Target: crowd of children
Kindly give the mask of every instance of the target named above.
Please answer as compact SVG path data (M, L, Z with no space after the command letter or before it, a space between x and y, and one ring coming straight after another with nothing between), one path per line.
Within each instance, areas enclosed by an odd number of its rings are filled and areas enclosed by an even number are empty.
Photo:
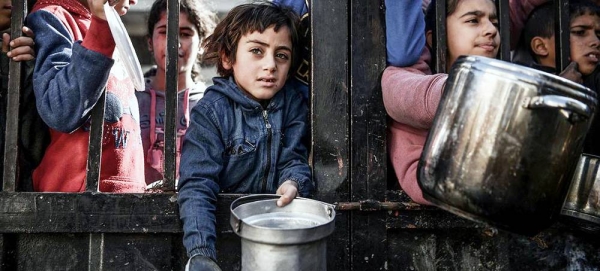
M283 0L240 5L234 8L217 24L216 16L200 0L180 0L178 61L177 158L179 204L190 270L219 270L216 261L215 205L218 193L280 193L279 207L288 204L297 196L308 196L314 191L304 138L307 134L309 62L310 44L307 26L309 5L307 0ZM0 57L0 77L3 81L0 96L0 125L5 126L8 61L24 61L26 67L20 99L19 148L19 182L23 191L54 192L81 192L85 190L91 111L105 92L106 97L99 191L144 193L148 185L161 181L164 176L164 119L165 115L167 0L155 0L148 16L148 48L157 66L146 73L146 90L136 92L131 78L127 77L123 63L115 53L115 43L103 9L107 3L122 16L138 0L37 0L27 18L23 36L11 40L6 32L2 38L2 53ZM599 3L589 0L572 0L569 5L570 27L570 65L563 71L556 68L554 5L546 0L510 0L511 37L501 37L498 31L498 14L493 0L447 0L445 17L447 45L446 71L460 55L476 55L495 58L502 38L510 38L513 62L557 74L598 91L600 87L600 10ZM386 14L387 66L381 80L384 105L390 119L388 130L388 153L401 188L417 203L429 204L423 197L417 182L417 166L448 75L436 72L432 65L432 40L435 23L435 0L385 0ZM600 134L600 121L595 118L583 147L585 153L600 154L600 144L591 139ZM198 67L201 61L216 65L218 74L209 87L200 79ZM0 12L0 28L6 30L10 25L10 9ZM0 135L0 150L4 149L4 131Z

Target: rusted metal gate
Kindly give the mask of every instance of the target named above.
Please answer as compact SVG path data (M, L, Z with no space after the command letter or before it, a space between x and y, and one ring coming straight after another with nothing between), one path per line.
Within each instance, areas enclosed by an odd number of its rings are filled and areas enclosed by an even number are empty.
M413 203L399 190L395 180L388 180L386 145L386 114L382 103L379 79L385 65L384 0L320 0L311 2L312 54L311 110L313 175L318 187L315 199L338 204L335 233L328 239L328 270L598 270L600 266L600 237L582 233L559 224L533 238L502 232L458 217L433 207L422 207ZM157 194L105 194L96 192L97 180L89 182L85 193L29 193L15 191L14 166L12 176L7 173L0 197L1 270L182 270L186 260L175 192ZM217 209L218 249L219 264L223 270L240 270L240 240L229 227L229 204L240 195L221 195ZM12 63L8 112L15 112L20 68L18 63ZM175 1L169 1L170 19L176 23L179 6ZM16 137L16 120L6 127L7 138ZM12 149L6 148L5 166L10 169L11 153ZM176 108L176 98L166 95L171 108ZM25 9L23 1L13 0L13 6ZM169 39L169 50L176 51L176 42ZM170 37L174 36L175 23L169 26ZM174 140L166 147L174 155ZM174 123L175 110L166 117ZM15 16L13 23L18 25L22 18ZM173 175L174 161L170 159L170 171ZM169 67L176 67L176 63L169 62ZM501 2L505 10L508 1Z

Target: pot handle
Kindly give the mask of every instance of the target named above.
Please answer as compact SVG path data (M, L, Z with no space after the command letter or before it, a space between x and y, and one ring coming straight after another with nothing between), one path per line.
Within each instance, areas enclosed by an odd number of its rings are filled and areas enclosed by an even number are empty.
M536 109L540 108L551 109L559 109L564 110L569 112L568 119L572 122L579 122L584 121L588 119L593 115L592 111L589 106L577 100L567 97L556 95L545 95L543 96L528 97L524 100L523 105L524 107L530 109Z

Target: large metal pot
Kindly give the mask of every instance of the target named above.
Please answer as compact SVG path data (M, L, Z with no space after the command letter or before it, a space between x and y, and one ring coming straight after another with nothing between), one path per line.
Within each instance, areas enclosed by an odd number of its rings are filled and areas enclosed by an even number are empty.
M334 230L335 210L333 205L314 200L302 198L296 198L289 204L283 207L276 207L276 201L281 196L273 195L252 195L236 199L231 205L230 224L236 234L241 237L242 253L242 270L259 270L263 271L288 270L315 270L319 271L326 270L326 239Z
M549 226L558 215L579 156L581 152L583 140L588 129L596 107L596 94L587 88L557 76L491 58L472 56L462 56L455 62L447 80L445 89L419 163L418 180L425 198L441 208L470 219L491 224L496 227L519 233L532 235Z
M600 233L600 157L588 154L583 154L579 160L570 186L566 198L562 207L561 214L564 221L588 232L596 233Z

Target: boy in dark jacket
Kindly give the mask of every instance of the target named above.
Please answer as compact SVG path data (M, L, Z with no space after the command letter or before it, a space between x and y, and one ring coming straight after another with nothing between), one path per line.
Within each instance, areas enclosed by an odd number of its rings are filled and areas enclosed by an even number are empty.
M179 195L180 215L183 222L184 237L183 241L190 258L188 265L189 270L220 270L215 262L216 256L215 244L216 240L215 215L217 196L219 192L234 193L275 193L282 195L277 204L283 207L298 195L307 197L313 188L307 157L307 148L301 143L306 131L307 107L301 92L287 84L287 80L292 75L298 40L297 26L298 18L292 11L270 3L266 2L236 6L217 26L213 34L203 42L206 61L216 62L220 77L213 78L214 85L207 89L204 96L191 111L191 122L184 141L180 167ZM209 266L213 269L201 268Z

